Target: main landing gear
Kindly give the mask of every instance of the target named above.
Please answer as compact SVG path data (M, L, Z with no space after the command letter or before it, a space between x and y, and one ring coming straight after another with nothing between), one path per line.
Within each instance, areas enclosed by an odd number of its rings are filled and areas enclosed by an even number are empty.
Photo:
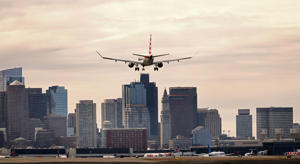
M139 71L139 67L137 65L135 68L135 71ZM142 67L142 71L145 71L145 69L146 68Z

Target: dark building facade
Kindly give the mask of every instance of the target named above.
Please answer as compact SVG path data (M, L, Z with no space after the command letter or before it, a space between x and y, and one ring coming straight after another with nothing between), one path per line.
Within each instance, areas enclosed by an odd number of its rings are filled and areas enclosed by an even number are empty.
M290 130L293 126L293 108L291 107L266 107L264 108L257 108L256 111L256 118L257 134L257 138L260 139L270 138L274 138L278 136L285 138L291 137L290 136Z
M28 93L29 115L30 118L37 118L41 120L43 120L45 116L47 116L48 113L47 112L48 110L47 109L49 105L48 106L49 99L46 94L43 94L42 92L42 88L28 88L26 89Z
M29 134L28 130L29 116L28 95L27 93L24 85L18 81L15 81L8 86L7 87L7 126L8 140L14 140L15 138L22 137L27 139Z
M54 136L57 137L66 136L66 117L65 117L58 115L48 115L47 117L46 124L46 128L47 128L54 131Z
M197 123L199 126L203 126L204 128L208 130L213 138L214 139L219 138L220 134L221 136L222 127L222 123L221 118L219 114L217 109L200 108L198 109L197 110Z
M119 128L123 128L122 112L122 98L117 98L117 127Z
M196 87L172 87L170 88L169 89L169 100L171 119L171 137L174 138L178 135L180 135L186 137L191 137L192 135L192 131L197 125L197 91Z
M143 151L147 150L147 142L148 138L147 129L145 128L116 128L114 129L103 129L102 132L102 147L105 148L133 148L134 151Z
M76 114L74 113L69 113L68 116L68 127L70 128L74 128L74 133L76 133Z
M11 83L16 80L23 84L24 85L25 85L24 78L23 76L22 78L22 67L17 67L19 68L15 68L3 70L0 71L0 92L5 92L7 88L7 86Z
M45 126L39 118L29 118L29 138L27 139L34 140L35 132L35 128L44 128Z
M36 131L35 141L36 147L39 147L44 148L49 147L54 144L57 144L57 138L55 136L55 132L52 130L46 129L43 129Z
M140 82L145 85L144 86L146 89L146 104L149 112L150 118L150 135L158 135L158 89L155 82L149 82L149 74L141 74L140 77Z
M7 118L6 109L6 92L0 92L0 128L6 128L6 122Z

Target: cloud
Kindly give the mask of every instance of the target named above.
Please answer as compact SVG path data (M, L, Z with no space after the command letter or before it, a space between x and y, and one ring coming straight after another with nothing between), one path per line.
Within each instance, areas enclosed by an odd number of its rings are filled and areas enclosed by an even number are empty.
M198 86L199 106L209 106L219 108L224 121L225 128L230 128L232 117L226 113L234 113L239 106L249 107L253 110L256 105L288 105L299 109L300 105L291 91L299 91L298 86L300 74L299 70L300 58L298 54L300 49L299 43L300 21L297 19L300 15L299 1L274 1L264 0L259 2L230 0L231 1L206 1L192 0L188 2L169 0L156 1L122 0L111 1L107 0L49 0L41 1L29 0L23 1L1 0L0 5L0 60L2 69L18 66L23 66L27 85L45 88L54 84L66 85L70 92L69 106L71 111L79 99L92 98L99 104L103 99L121 96L121 85L138 79L138 73L131 70L124 65L108 61L100 60L94 50L98 50L106 56L137 60L129 54L136 53L147 53L149 34L153 34L152 52L156 54L163 53L171 53L170 58L193 56L193 60L167 65L160 72L154 72L152 67L146 69L150 74L153 81L157 82L161 96L163 88L174 86ZM299 114L299 110L295 110L295 114Z

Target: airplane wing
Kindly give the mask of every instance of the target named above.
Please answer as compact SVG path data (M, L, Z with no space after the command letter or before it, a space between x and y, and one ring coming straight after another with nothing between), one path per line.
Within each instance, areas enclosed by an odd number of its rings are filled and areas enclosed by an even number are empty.
M168 63L173 62L177 61L178 62L182 60L190 59L193 57L184 57L186 58L181 58L175 59L165 60L153 62L153 64L163 63L167 63L170 64Z
M126 63L143 64L142 63L142 62L135 61L129 60L119 59L107 57L102 56L98 51L96 51L101 58L109 60L112 60L116 62L118 61Z

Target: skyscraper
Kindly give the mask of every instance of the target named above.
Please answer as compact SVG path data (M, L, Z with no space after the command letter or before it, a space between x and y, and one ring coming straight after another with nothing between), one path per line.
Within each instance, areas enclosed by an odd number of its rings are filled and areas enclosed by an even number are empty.
M150 82L149 79L149 74L143 74L143 72L140 76L140 82L145 85L144 86L146 89L146 104L149 112L150 118L150 135L158 135L158 89L155 82Z
M252 115L250 115L250 109L239 109L238 111L238 115L236 115L236 137L241 139L245 139L253 137L252 136Z
M27 94L28 92L29 116L31 118L37 118L41 120L43 120L45 116L47 116L48 101L49 99L46 94L42 93L42 88L26 88Z
M129 85L123 85L122 91L122 95L123 103L122 101L123 118L123 122L124 128L146 128L148 129L148 133L149 135L150 127L150 118L148 109L146 105L146 89L142 83L138 82L133 82Z
M48 109L47 113L53 115L58 115L66 118L65 121L65 127L67 127L68 106L68 94L66 89L62 86L50 86L46 92L47 97L48 97ZM67 130L67 128L65 129ZM67 133L69 132L65 132Z
M24 77L22 77L22 68L20 67L16 68L8 69L0 71L0 92L6 91L8 85L14 81L16 80L23 84L24 86L25 84Z
M124 128L146 128L148 131L148 135L151 135L149 134L150 124L150 118L148 110L146 106L141 104L142 105L137 104L133 104L125 108L123 112L124 116L123 118Z
M169 104L169 97L168 97L166 89L165 88L164 93L162 99L162 106L160 126L161 126L160 131L160 142L161 148L168 148L169 141L171 138L171 120Z
M16 80L10 84L7 88L7 118L7 131L9 140L12 140L19 137L27 138L27 140L29 136L28 125L29 121L28 100L28 94L26 93L25 86L20 82Z
M138 82L133 82L128 85L123 85L122 88L122 98L123 102L122 103L123 109L132 104L141 104L146 106L146 89L142 83Z
M169 99L171 118L171 137L174 138L178 135L180 135L186 137L192 137L192 129L196 127L197 123L197 94L196 87L171 87L169 90Z
M52 86L51 88L50 86L46 92L46 93L51 99L49 102L53 101L55 103L49 103L49 112L50 114L54 114L62 116L67 118L68 110L68 97L67 90L62 86Z
M6 92L0 92L0 128L6 128L7 115L6 112L7 111L6 106Z
M46 128L54 131L54 136L57 137L65 136L67 135L67 131L66 128L67 128L65 124L66 120L66 117L65 117L58 115L48 115L47 118L47 125L48 127Z
M80 103L77 103L75 112L76 114L76 135L78 138L78 146L81 147L95 147L97 146L96 139L96 104L92 102L94 101L92 100L80 100Z
M101 104L101 123L103 129L103 125L104 121L110 121L112 125L112 128L122 128L122 99L107 99L103 101L105 102Z
M202 126L209 131L212 137L213 138L217 138L221 135L222 127L221 118L219 114L217 109L199 108L198 111L198 122L200 126Z
M69 128L67 135L70 136L74 136L72 135L76 134L76 117L75 113L69 113L68 116L68 130Z
M123 122L122 117L123 119L122 114L123 114L122 107L122 98L118 98L116 99L117 101L117 128L123 128Z
M287 138L290 137L290 130L293 126L293 108L291 107L267 107L263 108L256 108L256 119L257 133L257 137L258 139L271 138L276 138L275 133L280 132L283 138Z

